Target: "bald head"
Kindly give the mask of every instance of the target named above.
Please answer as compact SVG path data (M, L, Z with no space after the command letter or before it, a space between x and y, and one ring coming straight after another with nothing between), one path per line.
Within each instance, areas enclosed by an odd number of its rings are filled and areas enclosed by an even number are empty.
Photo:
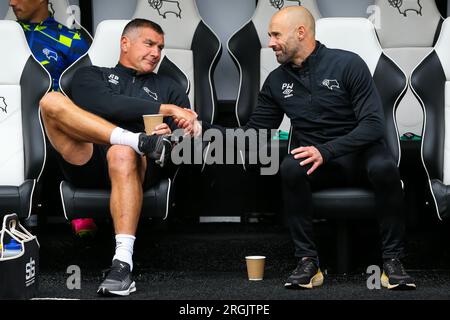
M309 34L313 37L315 37L315 20L312 14L305 7L301 6L290 6L282 9L273 15L271 23L277 23L284 24L289 30L297 29L302 26L304 27Z
M283 9L273 15L269 27L269 36L270 38L269 47L273 49L276 55L278 62L282 64L287 63L293 63L299 65L313 52L316 45L315 34L315 20L311 13L305 8L301 6L291 6Z

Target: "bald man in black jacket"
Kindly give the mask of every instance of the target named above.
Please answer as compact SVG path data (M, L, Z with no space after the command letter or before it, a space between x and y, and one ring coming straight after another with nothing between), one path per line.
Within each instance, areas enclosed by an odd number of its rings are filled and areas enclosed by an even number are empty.
M315 39L315 21L309 11L301 5L283 8L273 16L269 28L270 46L275 53L280 66L270 73L260 92L256 109L243 129L275 129L279 127L285 114L290 118L292 125L291 153L281 163L281 174L283 189L284 208L295 247L295 255L299 260L298 265L285 284L286 288L311 288L322 285L324 277L320 270L318 254L313 238L313 218L312 191L332 187L369 185L374 190L382 240L383 275L381 281L384 286L390 289L415 289L414 280L406 273L400 260L404 255L404 244L405 224L403 210L403 192L398 168L384 140L385 122L381 101L368 67L358 55L347 51L327 48ZM204 124L202 129L209 129L210 125Z

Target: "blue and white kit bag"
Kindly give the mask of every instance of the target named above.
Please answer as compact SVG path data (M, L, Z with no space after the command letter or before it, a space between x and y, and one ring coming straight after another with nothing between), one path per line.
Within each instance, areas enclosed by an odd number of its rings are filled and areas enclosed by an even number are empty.
M0 234L0 299L15 300L30 299L36 296L38 289L39 259L39 243L36 237L26 230L21 224L16 214L11 214L4 217ZM15 251L8 250L8 244L15 243L16 245Z

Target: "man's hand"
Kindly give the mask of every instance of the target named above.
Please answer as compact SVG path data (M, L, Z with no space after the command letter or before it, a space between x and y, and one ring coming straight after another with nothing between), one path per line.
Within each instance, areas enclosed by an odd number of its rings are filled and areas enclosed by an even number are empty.
M312 163L312 167L308 170L307 174L310 175L321 165L323 164L323 158L321 154L318 149L312 146L308 146L310 147L302 147L295 149L291 151L291 154L294 155L294 159L304 159L300 164L301 166L305 166L311 163Z
M184 109L186 110L194 116L195 116L195 118L193 122L187 119L175 119L175 122L178 127L183 129L185 130L185 134L197 137L202 133L202 127L200 123L197 119L197 114L193 111L189 109Z
M183 128L189 133L193 132L194 126L194 122L197 120L198 116L194 111L189 109L170 104L162 104L160 107L160 114L165 116L169 116L173 118L177 124L181 122L183 123Z
M170 127L165 123L163 123L155 127L153 133L152 131L152 135L167 135L172 133Z
M193 124L196 119L197 121L198 115L193 110L185 108L175 108L174 111L172 117L173 115L174 120L184 120L188 122L192 125Z

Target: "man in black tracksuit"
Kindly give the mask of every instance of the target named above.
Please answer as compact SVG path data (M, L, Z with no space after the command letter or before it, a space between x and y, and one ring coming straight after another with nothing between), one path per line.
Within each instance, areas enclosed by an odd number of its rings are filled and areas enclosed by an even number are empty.
M132 277L134 241L142 206L143 192L154 182L157 171L155 160L161 162L168 157L172 144L168 136L171 132L172 120L186 120L188 130L196 118L195 112L189 110L189 101L185 92L173 81L166 77L152 73L159 63L164 45L164 33L159 25L144 19L134 19L125 26L120 42L121 53L118 65L114 68L101 68L93 66L79 69L73 78L71 90L73 101L59 93L49 93L41 101L40 105L45 128L50 141L61 157L60 161L66 178L79 188L111 188L110 210L114 225L116 247L111 269L97 290L98 294L124 296L136 291L136 287ZM151 135L145 135L142 115L158 114L171 118L156 127Z
M145 128L141 116L148 114L158 114L162 103L168 103L189 108L190 103L185 91L173 80L169 77L153 73L145 74L139 74L135 69L126 67L119 63L115 68L87 67L78 70L73 79L71 85L73 102L91 112L127 130L134 132L143 132ZM166 118L165 121L174 129L172 118Z
M75 74L71 83L71 89L72 101L78 106L116 125L126 131L139 133L145 131L143 119L143 115L159 113L161 104L165 103L190 108L190 103L186 94L174 80L166 76L153 73L145 74L139 74L135 69L126 67L119 63L113 68L106 68L94 66L80 68ZM107 188L111 186L106 156L111 146L95 144L93 156L89 162L82 166L72 164L66 161L59 155L61 168L66 179L76 186L86 188ZM152 185L159 180L158 177L161 172L153 162L148 162L144 182L144 189L148 189ZM167 133L177 128L172 118L168 117L164 119L163 130L159 133Z
M384 141L385 121L381 101L368 67L358 55L347 51L327 48L315 39L315 22L310 13L303 7L292 6L284 9L274 15L269 28L270 41L269 45L275 52L278 61L281 65L270 74L264 84L258 99L258 105L244 129L269 129L278 128L285 114L289 117L293 126L291 152L281 163L281 174L283 189L284 208L295 247L295 255L299 260L298 266L286 282L286 288L310 288L323 284L323 276L319 267L318 253L313 238L313 220L312 191L323 188L365 185L371 186L375 193L381 233L384 265L383 285L389 288L406 289L415 288L413 280L408 276L399 260L403 255L404 221L402 204L403 194L398 168Z

